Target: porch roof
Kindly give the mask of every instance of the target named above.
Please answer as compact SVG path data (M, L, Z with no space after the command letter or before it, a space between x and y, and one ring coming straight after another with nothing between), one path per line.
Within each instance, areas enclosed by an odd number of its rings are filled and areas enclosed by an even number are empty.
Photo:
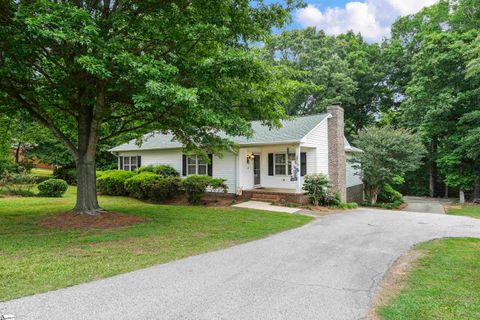
M312 130L321 122L331 116L329 113L319 114L307 116L296 117L292 119L281 121L282 128L270 128L259 121L253 121L252 124L253 135L249 138L241 136L228 137L234 142L240 145L263 145L287 143L295 143L299 142ZM183 146L180 142L176 141L171 133L164 134L160 132L154 132L144 136L141 145L137 145L137 140L132 140L127 143L120 145L109 150L113 152L124 151L153 150L160 149L167 149L180 148Z

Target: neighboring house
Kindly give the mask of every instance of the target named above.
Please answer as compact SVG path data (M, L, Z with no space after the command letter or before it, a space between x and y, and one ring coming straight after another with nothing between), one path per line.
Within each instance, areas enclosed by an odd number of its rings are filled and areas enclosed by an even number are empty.
M344 110L339 106L329 106L325 114L297 117L291 120L282 121L282 128L272 129L257 121L252 122L253 136L249 138L243 137L234 137L230 138L240 146L238 153L225 152L222 157L210 156L211 161L207 164L201 157L187 156L182 152L182 144L174 140L171 134L154 133L146 136L145 140L140 147L134 140L111 149L112 153L118 156L118 169L133 170L143 165L160 164L169 164L185 176L195 174L212 176L225 179L230 193L244 193L254 190L301 195L304 177L307 174L323 173L328 175L333 185L339 192L343 201L363 201L363 184L358 173L347 160L353 153L362 151L351 146L344 136Z

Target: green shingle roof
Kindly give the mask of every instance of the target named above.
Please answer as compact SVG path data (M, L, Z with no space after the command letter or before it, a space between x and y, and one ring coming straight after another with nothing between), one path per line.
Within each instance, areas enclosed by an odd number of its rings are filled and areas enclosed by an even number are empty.
M252 121L252 127L253 133L252 137L248 138L240 136L234 137L230 139L240 145L267 145L267 144L300 142L305 136L321 122L328 118L331 114L325 113L308 116L303 116L281 121L283 127L279 128L270 128L264 125L259 121ZM135 139L109 150L113 152L162 149L181 148L182 144L174 139L173 134L151 133L144 136L142 145L138 146Z

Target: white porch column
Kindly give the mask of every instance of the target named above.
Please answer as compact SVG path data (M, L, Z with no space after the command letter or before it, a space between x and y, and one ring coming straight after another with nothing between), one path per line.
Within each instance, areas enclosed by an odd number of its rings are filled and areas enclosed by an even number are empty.
M296 176L296 193L300 193L302 189L301 178L301 163L300 165L301 151L300 145L299 143L296 147L295 152L295 162L297 167Z

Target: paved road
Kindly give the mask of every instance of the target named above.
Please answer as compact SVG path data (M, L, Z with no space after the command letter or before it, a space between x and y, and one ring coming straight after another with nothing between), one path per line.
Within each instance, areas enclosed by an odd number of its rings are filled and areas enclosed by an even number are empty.
M413 212L434 213L441 214L445 214L443 203L446 203L434 198L420 197L405 196L404 201L409 205L403 210Z
M334 214L320 218L306 226L242 245L173 262L86 284L0 304L0 313L15 314L16 320L31 319L114 319L273 319L363 319L367 313L370 302L386 270L398 257L416 243L447 236L471 236L480 237L480 220L456 216L363 209L343 214Z

